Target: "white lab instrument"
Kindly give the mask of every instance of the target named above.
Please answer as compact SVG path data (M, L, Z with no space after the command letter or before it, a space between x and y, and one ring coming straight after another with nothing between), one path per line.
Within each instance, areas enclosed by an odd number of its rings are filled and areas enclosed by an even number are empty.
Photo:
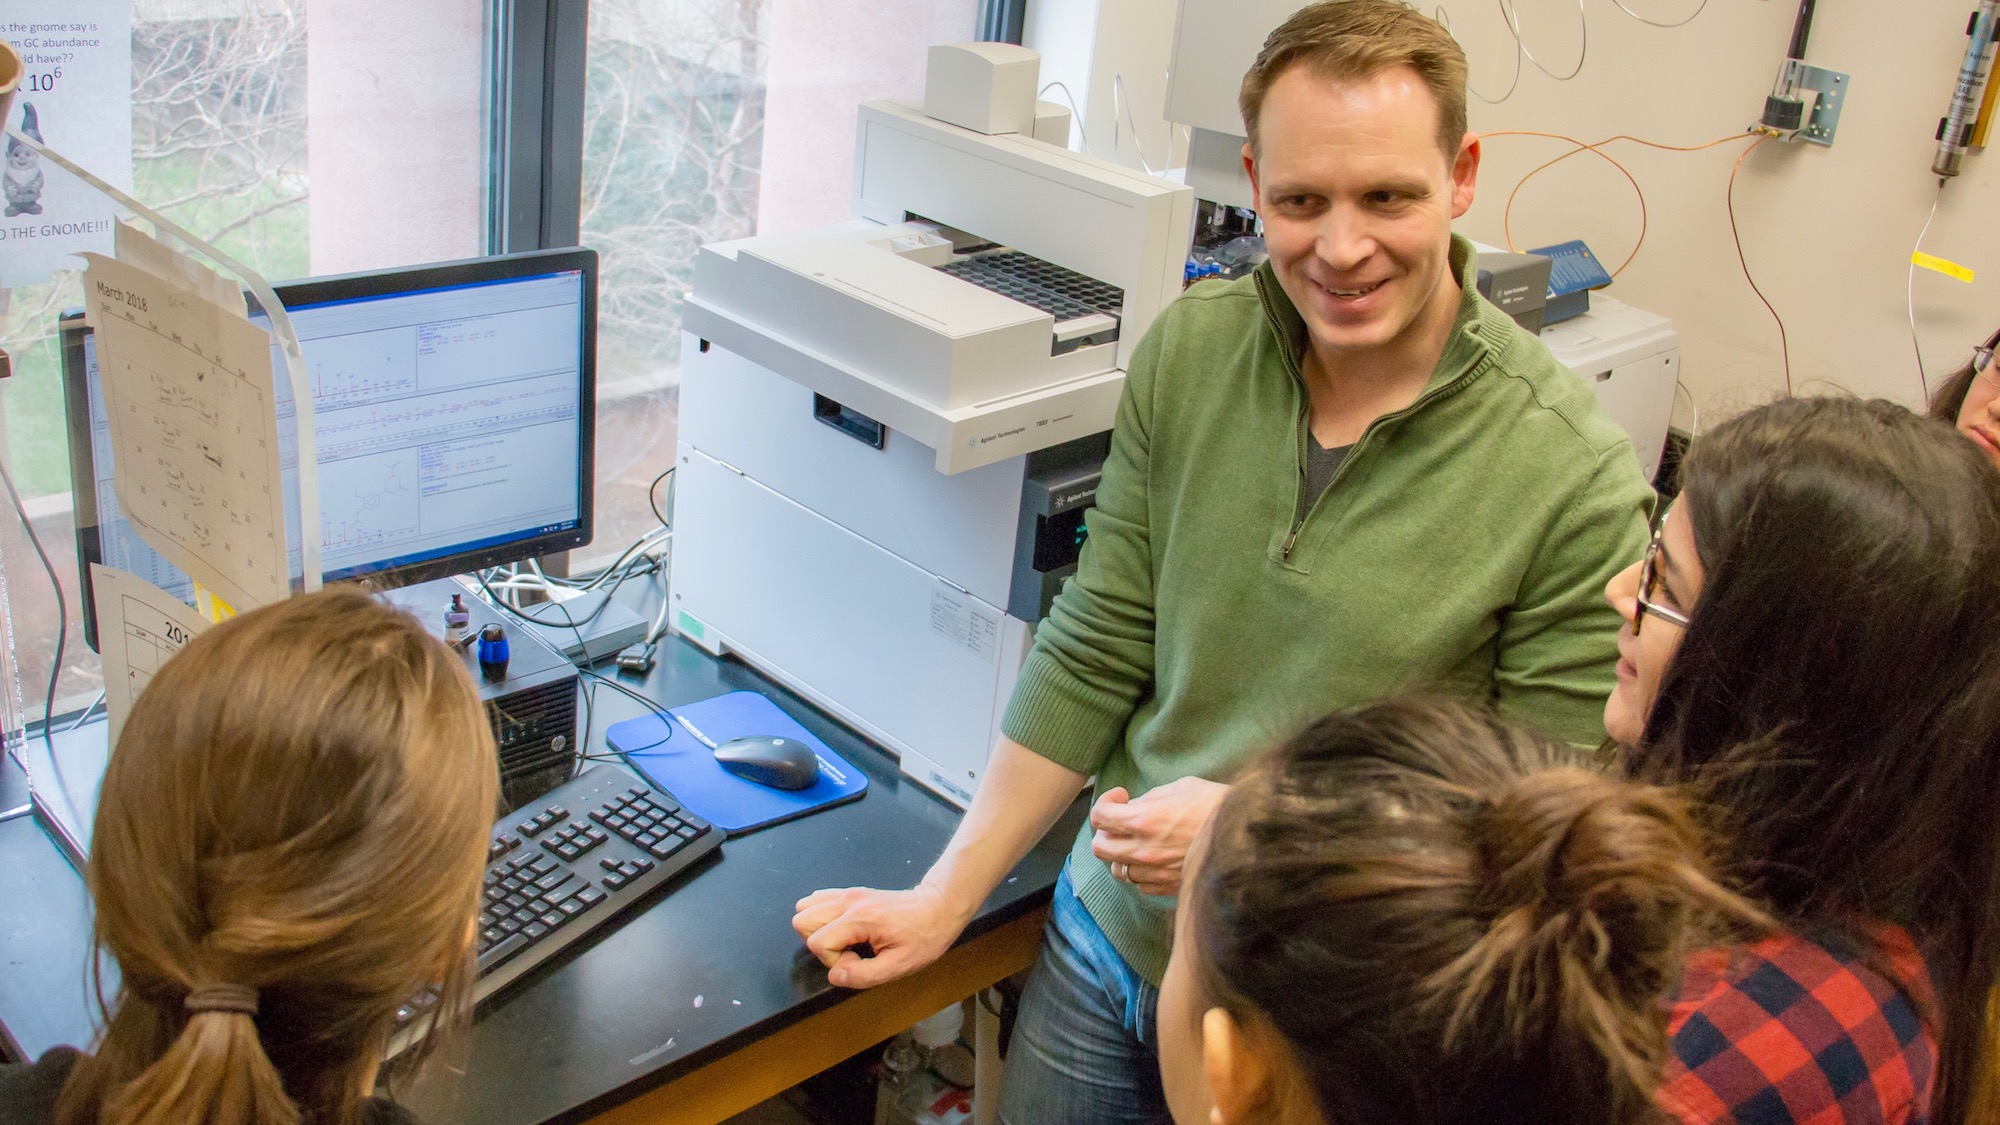
M976 788L1038 618L1074 562L1130 354L1153 319L1179 292L1194 203L1190 189L1034 139L1034 81L1020 82L1019 54L947 50L953 102L1017 131L989 133L952 124L911 104L878 101L860 107L853 196L855 219L828 227L704 246L685 308L672 600L676 627L710 652L735 654L899 754L909 776L962 805ZM966 72L996 74L991 92L962 90Z
M1557 360L1578 374L1595 390L1600 408L1630 436L1645 479L1652 482L1657 472L1669 424L1681 358L1680 335L1669 319L1597 293L1592 295L1590 311L1544 329L1539 336Z

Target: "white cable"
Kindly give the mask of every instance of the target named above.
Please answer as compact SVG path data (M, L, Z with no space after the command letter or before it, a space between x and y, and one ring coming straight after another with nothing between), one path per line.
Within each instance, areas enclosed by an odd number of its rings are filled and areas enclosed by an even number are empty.
M1543 64L1527 46L1518 9L1519 0L1497 0L1504 24L1515 45L1514 71L1504 91L1497 97L1489 97L1468 81L1467 90L1485 104L1498 105L1508 100L1518 89L1524 59L1555 81L1570 81L1579 76L1587 60L1588 48L1588 15L1582 0L1577 0L1580 40L1578 61L1568 74L1559 74ZM1634 10L1623 0L1611 0L1614 6L1629 17L1649 27L1671 29L1685 26L1705 12L1709 0L1701 0L1692 13L1682 19L1671 21L1653 19ZM1450 13L1442 4L1433 9L1433 18L1449 32L1453 30Z
M645 643L655 643L664 632L669 610L670 600L666 577L669 572L664 567L661 571L660 593L661 604L655 619L645 636Z
M1656 28L1669 29L1681 27L1691 22L1704 11L1709 0L1702 0L1693 13L1681 20L1674 22L1657 21L1641 15L1630 8L1621 0L1612 0L1612 3L1627 15L1643 24Z
M1526 46L1518 11L1517 0L1499 0L1502 13L1515 37L1521 52L1535 67L1557 82L1573 81L1581 72L1587 59L1588 37L1588 21L1582 0L1577 0L1579 16L1580 39L1579 60L1568 75L1559 75L1542 64Z
M1690 411L1690 424L1689 435L1690 439L1700 434L1698 407L1691 392L1678 378L1675 385L1676 393L1685 395Z
M1506 90L1497 98L1489 97L1479 91L1468 78L1467 89L1474 97L1489 105L1500 105L1510 98L1518 87L1522 71L1522 57L1523 45L1519 36L1510 23L1509 32L1513 35L1515 44L1514 69ZM1448 33L1452 34L1452 24L1449 11L1441 4L1434 8L1433 17Z
M1149 175L1159 174L1146 159L1141 139L1132 115L1130 100L1122 92L1122 74L1114 74L1113 84L1114 106L1114 157L1118 151L1120 140L1118 132L1119 116L1122 105L1123 121L1130 129L1133 138L1135 150L1142 168ZM1171 135L1170 131L1168 162L1171 162Z
M1072 119L1076 127L1082 154L1089 155L1089 146L1082 115L1072 93L1065 83L1059 80L1054 80L1043 85L1038 93L1038 98L1054 87L1061 89L1072 113Z
M1918 236L1910 257L1906 282L1906 303L1911 339L1923 392L1924 404L1928 407L1930 391L1914 315L1914 277L1916 266L1916 258L1935 217L1947 180L1940 178L1937 192L1925 223Z

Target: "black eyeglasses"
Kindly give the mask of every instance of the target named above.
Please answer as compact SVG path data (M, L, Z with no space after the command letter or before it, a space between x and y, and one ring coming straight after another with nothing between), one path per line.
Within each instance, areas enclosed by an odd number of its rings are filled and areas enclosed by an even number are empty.
M1654 532L1641 564L1632 623L1634 634L1639 634L1644 616L1649 614L1684 629L1689 625L1689 618L1680 612L1654 602L1652 598L1658 583L1657 558L1661 550L1665 521L1663 517L1660 527Z
M1972 366L1975 376L1994 381L1994 376L1989 374L1996 349L2000 349L2000 330L1996 330L1983 344L1973 350Z

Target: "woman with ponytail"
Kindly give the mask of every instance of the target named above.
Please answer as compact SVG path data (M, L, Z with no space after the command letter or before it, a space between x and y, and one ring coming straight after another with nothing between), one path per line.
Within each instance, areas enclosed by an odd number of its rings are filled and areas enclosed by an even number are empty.
M117 964L119 985L94 1054L57 1049L29 1067L0 1067L0 1123L38 1125L389 1125L411 1121L406 1111L369 1095L399 1007L425 986L439 989L441 1023L464 1017L472 981L469 945L497 792L497 761L484 710L460 660L410 617L356 591L326 591L246 613L199 635L154 677L126 720L103 783L87 872L98 944Z
M1698 440L1681 466L1683 490L1645 558L1609 583L1606 598L1623 614L1617 687L1607 704L1606 727L1641 779L1696 787L1731 841L1728 874L1776 915L1784 930L1758 943L1708 952L1690 962L1672 1014L1673 1049L1660 1102L1685 1125L1735 1121L1962 1124L2000 1121L2000 1014L1988 1007L2000 968L2000 586L2000 478L1973 444L1891 402L1819 398L1783 400L1736 417Z
M1653 1089L1667 1050L1661 1003L1693 945L1764 925L1760 915L1714 879L1707 837L1683 797L1600 773L1591 755L1526 734L1484 713L1445 703L1390 702L1321 718L1236 783L1191 856L1159 1008L1161 1069L1177 1125L1408 1123L1415 1125L1633 1125L1653 1119Z

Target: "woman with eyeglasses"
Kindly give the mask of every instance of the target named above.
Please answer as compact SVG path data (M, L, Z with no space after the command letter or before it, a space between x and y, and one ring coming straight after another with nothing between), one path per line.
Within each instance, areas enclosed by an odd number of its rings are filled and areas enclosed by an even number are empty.
M1642 780L1689 785L1713 804L1732 843L1731 874L1766 904L1784 929L1754 944L1702 953L1688 962L1668 1024L1672 1050L1658 1100L1679 1121L1964 1122L1995 1121L2000 1020L1989 1012L2000 945L2000 476L1947 428L1886 401L1787 399L1739 416L1698 440L1682 467L1683 490L1643 560L1610 582L1606 597L1623 614L1617 686L1606 707L1606 727Z
M1967 364L1945 379L1932 397L1928 412L1931 417L1951 424L1973 441L1991 462L2000 467L2000 372L1993 369L1995 349L2000 347L2000 330L1996 332L1973 352Z

